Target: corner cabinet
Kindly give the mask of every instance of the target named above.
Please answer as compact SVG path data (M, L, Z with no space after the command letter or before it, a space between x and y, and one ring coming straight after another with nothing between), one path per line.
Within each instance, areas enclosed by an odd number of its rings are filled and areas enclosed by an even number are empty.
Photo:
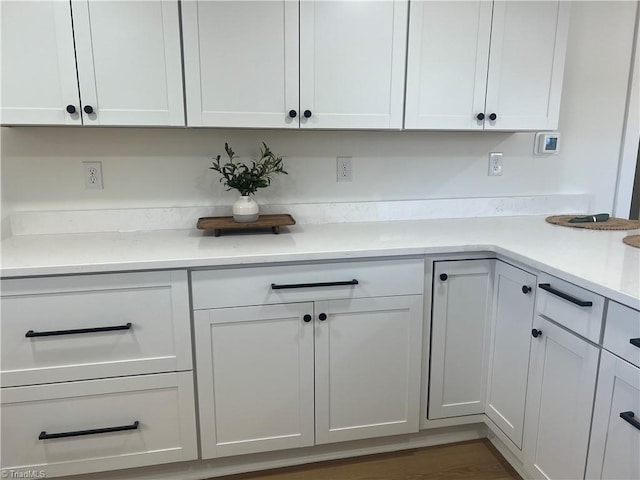
M29 2L8 0L1 3L2 43L2 89L0 119L3 125L98 125L121 126L184 126L184 112L178 2L174 0L124 1L74 0L67 2L52 0Z
M531 333L532 339L527 393L523 447L523 461L525 469L531 477L549 479L584 478L600 351L598 346L604 313L604 298L594 293L552 276L541 274L538 278L538 288L536 294L536 312Z
M536 286L536 276L502 261L496 261L495 288L489 368L486 415L511 441L518 449L522 448L530 348Z
M420 372L424 262L421 258L324 264L253 267L192 272L196 361L202 458L210 458L415 432L419 429Z
M408 2L403 0L326 2L322 1L212 1L194 0L182 2L187 123L191 126L285 128L398 129L402 128Z
M570 5L565 1L502 1L469 0L457 2L449 1L412 1L409 25L405 123L405 129L456 130L520 130L557 129L565 59Z
M435 419L484 413L485 407L493 284L494 260L483 260L448 261L436 262L434 269L432 305L431 348L428 418Z

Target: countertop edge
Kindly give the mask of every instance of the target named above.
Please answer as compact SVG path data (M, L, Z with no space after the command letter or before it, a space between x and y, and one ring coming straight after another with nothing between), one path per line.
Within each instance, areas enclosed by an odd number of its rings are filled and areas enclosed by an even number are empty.
M426 246L416 247L390 248L317 252L305 252L281 254L268 253L264 254L221 257L131 261L107 263L86 263L82 264L23 267L0 267L0 278L7 279L33 277L91 274L122 273L140 271L220 268L236 266L261 265L318 261L337 261L391 257L442 255L457 255L467 253L487 253L494 257L501 256L540 271L556 276L634 309L640 310L640 298L606 286L515 251L494 244L459 245L430 247Z

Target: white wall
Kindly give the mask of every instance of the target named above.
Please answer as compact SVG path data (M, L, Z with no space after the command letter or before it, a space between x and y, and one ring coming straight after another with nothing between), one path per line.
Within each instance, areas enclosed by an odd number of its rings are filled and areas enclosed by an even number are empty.
M12 210L56 210L137 207L192 206L233 203L236 193L223 191L215 172L208 170L211 157L223 151L225 140L243 157L255 155L262 140L269 144L273 151L284 156L289 175L278 179L272 187L259 193L260 202L292 203L528 195L570 193L593 194L593 211L612 210L629 75L636 2L621 2L573 2L571 25L561 112L562 154L552 157L533 157L533 133L455 132L337 132L198 129L145 129L58 127L2 128L2 201L4 218ZM85 160L102 160L105 190L85 191L81 163ZM354 156L354 182L335 183L335 156ZM504 176L487 177L488 152L504 151Z

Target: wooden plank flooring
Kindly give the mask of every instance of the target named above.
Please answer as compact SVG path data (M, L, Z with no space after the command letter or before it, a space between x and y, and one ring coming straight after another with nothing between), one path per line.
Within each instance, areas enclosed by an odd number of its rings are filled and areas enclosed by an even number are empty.
M478 440L411 450L359 457L277 469L259 472L220 477L211 480L437 480L522 480L519 476L487 439Z

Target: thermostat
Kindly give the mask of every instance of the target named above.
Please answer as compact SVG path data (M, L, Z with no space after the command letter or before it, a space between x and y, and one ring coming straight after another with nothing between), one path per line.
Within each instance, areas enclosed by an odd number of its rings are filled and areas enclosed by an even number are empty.
M537 155L553 155L559 153L559 146L560 134L557 132L538 132L535 136L535 140L534 153Z

